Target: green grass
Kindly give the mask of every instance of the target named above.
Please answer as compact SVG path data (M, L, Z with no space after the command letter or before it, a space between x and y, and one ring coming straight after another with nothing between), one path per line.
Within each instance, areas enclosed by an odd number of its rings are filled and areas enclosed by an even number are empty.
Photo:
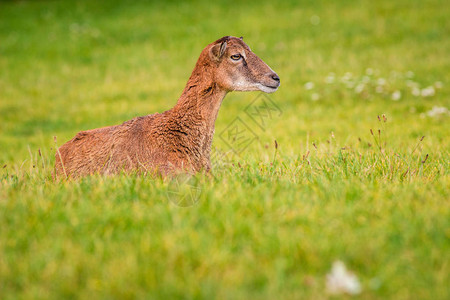
M448 112L432 115L433 107L450 108L450 21L450 8L445 1L400 1L291 1L256 1L252 3L197 1L191 3L136 1L5 1L0 6L0 299L172 299L317 299L340 298L326 293L326 276L335 260L342 260L362 283L361 299L450 299L450 230L449 173L450 125ZM111 177L94 176L60 183L51 180L56 135L59 146L81 130L117 124L137 116L169 110L176 102L203 46L225 35L243 36L252 49L280 75L282 87L269 97L278 108L260 128L246 112L253 100L262 101L259 93L230 93L223 104L216 125L213 176L199 175L190 180L199 195L193 206L188 197L179 207L171 192L187 189L168 180L124 174ZM224 132L237 116L257 138L238 155L233 155ZM435 94L427 97L425 88L432 86Z

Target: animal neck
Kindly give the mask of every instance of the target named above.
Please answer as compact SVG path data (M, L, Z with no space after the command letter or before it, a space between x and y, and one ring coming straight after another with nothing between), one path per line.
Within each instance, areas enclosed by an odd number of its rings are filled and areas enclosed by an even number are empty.
M175 107L175 108L181 112L192 113L199 113L209 126L213 126L217 117L218 111L221 105L222 101L228 92L219 86L214 80L215 66L205 59L203 53L202 53Z
M219 86L214 80L214 71L213 66L206 64L202 64L199 59L176 105L172 110L173 118L176 118L178 124L191 140L193 145L197 145L200 149L197 149L209 158L211 148L212 140L214 134L215 124L221 104L228 91Z
M214 125L222 102L227 93L227 92L219 87L213 82L198 82L194 84L189 80L182 94L174 108L179 114L192 116L196 119L200 118L203 124L207 127L208 131L214 130Z

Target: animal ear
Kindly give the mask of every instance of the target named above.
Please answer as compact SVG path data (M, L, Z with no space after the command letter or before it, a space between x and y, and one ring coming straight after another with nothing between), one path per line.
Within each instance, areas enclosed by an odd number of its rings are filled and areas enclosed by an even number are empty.
M212 47L210 53L213 58L217 60L221 60L220 59L223 55L226 49L227 44L226 41L224 41L220 44L217 44Z
M241 36L240 39L243 40L243 36Z

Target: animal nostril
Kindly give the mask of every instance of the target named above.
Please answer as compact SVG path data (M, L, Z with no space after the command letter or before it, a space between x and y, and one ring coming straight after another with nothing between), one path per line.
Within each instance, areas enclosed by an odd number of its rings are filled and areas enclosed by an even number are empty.
M279 82L280 82L280 77L279 79L278 75L274 74L270 76L272 77L271 78L276 81Z

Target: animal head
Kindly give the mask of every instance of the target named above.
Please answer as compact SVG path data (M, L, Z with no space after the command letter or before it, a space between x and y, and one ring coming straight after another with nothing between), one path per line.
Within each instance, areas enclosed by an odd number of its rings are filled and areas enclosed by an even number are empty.
M242 37L240 38L226 36L211 44L205 49L208 53L210 59L216 67L215 76L214 80L219 85L226 90L231 91L255 91L259 90L268 93L272 93L276 91L280 85L280 77L265 63L255 54L251 50L248 45L244 42Z

